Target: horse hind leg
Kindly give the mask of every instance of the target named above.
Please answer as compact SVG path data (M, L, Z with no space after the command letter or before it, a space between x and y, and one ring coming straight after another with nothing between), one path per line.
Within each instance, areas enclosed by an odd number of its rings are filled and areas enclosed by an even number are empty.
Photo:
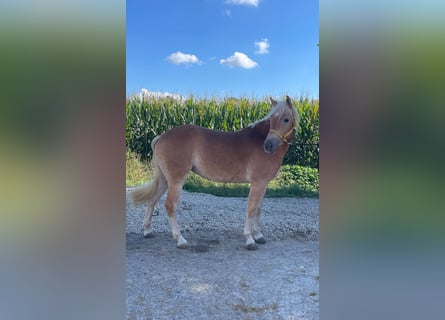
M165 178L165 177L162 176L161 181L159 181L159 185L156 191L156 192L151 200L148 204L147 208L143 222L143 234L145 238L149 238L153 237L152 220L154 210L155 206L164 193L166 192L167 188L167 184Z
M187 248L188 244L181 234L179 226L176 219L176 211L177 203L179 199L182 188L183 183L174 184L168 183L168 190L167 197L165 203L165 207L167 212L170 225L172 229L172 234L174 239L177 240L177 247L181 249Z
M143 223L144 237L152 237L152 217L154 208L156 204L167 189L167 183L166 179L155 161L155 165L153 179L149 182L137 188L131 192L131 197L133 204L147 203L148 205L144 219Z

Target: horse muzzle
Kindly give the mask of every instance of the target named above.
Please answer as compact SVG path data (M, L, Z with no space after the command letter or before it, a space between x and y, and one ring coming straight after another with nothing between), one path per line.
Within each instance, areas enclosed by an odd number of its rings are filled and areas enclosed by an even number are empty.
M277 149L280 142L280 140L276 138L272 137L268 137L264 142L264 150L266 153L273 154L276 150Z

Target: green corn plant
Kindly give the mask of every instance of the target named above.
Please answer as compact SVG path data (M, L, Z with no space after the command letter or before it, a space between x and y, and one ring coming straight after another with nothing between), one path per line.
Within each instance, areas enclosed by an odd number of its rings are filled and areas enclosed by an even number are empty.
M152 152L150 144L154 137L176 126L187 124L192 124L217 130L230 131L237 131L262 118L270 111L270 103L268 98L258 100L251 98L239 98L227 97L223 98L197 99L191 96L183 101L179 101L171 98L151 98L147 99L129 98L126 102L126 143L127 149L139 155L143 161L151 158ZM318 144L319 116L319 102L305 98L293 99L293 103L300 116L300 126L294 140L301 144ZM298 145L293 145L283 160L283 164L296 164L318 168L318 154L313 147Z

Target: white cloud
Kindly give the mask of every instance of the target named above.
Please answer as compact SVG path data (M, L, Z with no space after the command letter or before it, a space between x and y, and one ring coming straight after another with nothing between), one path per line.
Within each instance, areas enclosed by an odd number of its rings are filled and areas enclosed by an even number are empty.
M226 4L243 5L249 6L253 6L257 7L259 3L259 0L227 0L226 3Z
M226 59L222 59L221 58L220 63L229 67L240 67L245 69L249 69L254 68L258 66L258 64L247 56L246 54L239 52L235 52L234 54Z
M146 100L152 98L165 98L169 97L175 99L173 100L183 101L184 99L185 98L180 95L176 94L167 92L151 91L148 90L144 88L142 88L139 97L142 100Z
M168 61L173 64L199 64L200 60L195 55L191 54L186 54L179 51L178 52L170 54L166 59Z
M260 41L256 41L254 44L257 49L255 52L257 54L265 54L269 53L268 49L270 46L270 44L267 38L265 38Z

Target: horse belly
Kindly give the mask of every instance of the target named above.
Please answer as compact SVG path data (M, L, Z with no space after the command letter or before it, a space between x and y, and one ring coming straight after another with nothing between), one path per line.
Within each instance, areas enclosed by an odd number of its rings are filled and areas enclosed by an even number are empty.
M210 157L213 159L206 158L196 157L193 162L192 171L204 178L217 182L224 182L222 183L233 182L238 183L245 182L249 182L249 172L248 168L245 164L235 163L229 160L218 158L220 159L214 159L214 157Z

